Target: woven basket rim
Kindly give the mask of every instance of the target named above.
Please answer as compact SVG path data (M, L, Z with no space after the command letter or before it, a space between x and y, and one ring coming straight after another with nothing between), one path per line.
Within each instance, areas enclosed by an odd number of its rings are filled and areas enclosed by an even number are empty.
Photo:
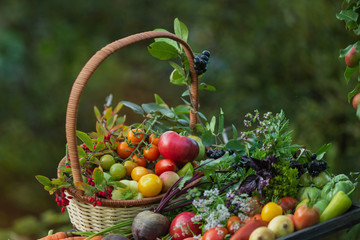
M140 199L130 200L114 200L101 198L97 198L95 199L101 201L102 205L103 206L115 208L131 207L135 207L153 205L160 202L160 200L164 197L165 193L153 197L149 197ZM82 193L82 192L71 186L66 189L69 194L79 201L85 203L91 204L92 203L88 201L89 196ZM57 172L57 176L60 177L61 172L60 168L61 166L65 166L66 158L65 156L59 163Z

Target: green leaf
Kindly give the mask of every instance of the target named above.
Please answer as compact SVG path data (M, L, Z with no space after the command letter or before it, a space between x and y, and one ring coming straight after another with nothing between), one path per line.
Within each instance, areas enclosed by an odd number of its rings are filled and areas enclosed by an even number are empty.
M116 121L117 117L112 115L113 116L110 116L107 120L106 125L107 129L111 129L114 125Z
M320 160L324 157L324 156L330 147L331 145L331 143L327 143L329 144L324 144L320 149L316 151L317 158L315 159Z
M216 117L214 116L213 116L210 122L208 130L210 130L213 134L215 131L216 121Z
M190 107L186 105L180 105L176 106L173 110L174 111L176 115L185 114L189 114L190 112Z
M105 117L105 119L109 119L111 116L112 111L112 107L108 107L110 108L107 108L104 115Z
M136 113L144 116L145 113L144 112L142 108L138 105L134 103L127 101L121 101L121 103L125 105L125 106L130 108L131 109Z
M94 112L96 117L99 122L101 121L101 117L102 117L100 112L98 108L95 106L94 107Z
M358 90L360 86L360 83L358 83L352 91L348 93L348 102L350 103L352 98L358 93Z
M76 133L77 137L92 151L94 151L94 148L93 143L90 137L85 133L81 131L78 131L77 129Z
M177 186L180 190L183 188L185 183L193 177L193 167L192 165L188 165L190 166L189 168L183 177L182 180L181 179Z
M242 144L237 140L235 139L231 139L233 140L228 141L225 146L228 149L230 149L238 151L244 150L244 148Z
M163 41L157 41L159 42L154 42L149 45L148 48L149 53L153 56L161 60L166 60L178 57L179 55L177 50L175 47L168 43Z
M53 187L52 186L54 185L52 184L50 179L44 176L40 175L36 175L35 177L38 181L40 183L45 186Z
M355 44L351 44L349 45L345 48L340 50L339 58L344 58L351 50L356 43Z
M174 31L176 35L180 37L186 42L187 42L188 36L188 29L184 23L182 22L177 18L175 18L174 23Z
M205 147L206 146L210 146L214 144L215 142L215 138L211 132L209 131L204 131L204 132L201 137L202 141Z
M181 97L185 97L190 95L189 90L185 90L181 95Z
M157 94L154 94L155 100L156 103L160 105L166 105L165 101Z
M205 90L212 91L216 91L216 88L214 86L204 83L200 83L199 86L199 90Z
M359 104L356 111L356 115L360 120L360 109Z
M175 48L176 48L179 53L181 51L181 49L178 43L177 42L177 41L167 38L155 38L154 41L159 42L165 42L171 45ZM170 32L164 29L159 28L154 30L155 31L161 31Z
M84 191L86 195L90 195L90 196L94 194L95 190L95 187L92 186L86 183L82 182L77 182L76 184L75 182L75 187L80 190Z
M172 84L179 85L179 86L186 85L186 81L184 76L179 73L175 68L170 75L170 81Z
M95 149L95 151L100 151L104 149L105 149L105 143L103 141L99 141L96 146Z
M185 77L185 72L183 68L179 65L176 63L172 61L169 61L169 64L175 69L176 69L181 76Z
M87 156L85 151L82 147L78 146L77 149L78 147L78 152L79 158L86 158Z
M99 122L96 122L96 130L98 134L106 136L104 135L107 135L107 131L103 125Z
M337 19L342 20L346 21L344 22L352 21L356 22L358 18L358 13L357 13L352 10L341 10L340 13L336 14Z
M232 124L233 135L233 139L237 139L238 137L238 132L235 126Z
M99 168L95 168L92 175L94 179L95 186L102 185L104 181L104 177L103 173Z
M358 66L354 68L346 67L346 69L344 73L344 76L348 84L350 80L352 75L353 75L358 68Z
M115 113L115 114L119 112L123 106L123 104L119 103L118 103L116 107L115 107L113 112Z

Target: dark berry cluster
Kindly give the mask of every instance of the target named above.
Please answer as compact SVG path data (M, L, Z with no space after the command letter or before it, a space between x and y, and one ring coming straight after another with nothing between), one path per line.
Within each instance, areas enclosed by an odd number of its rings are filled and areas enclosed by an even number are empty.
M201 56L196 56L194 59L194 67L196 71L197 75L200 75L206 72L207 68L207 66L210 56L210 52L208 50L204 50L200 55Z
M304 164L301 163L293 160L289 162L289 167L292 168L296 168L298 171L298 177L300 177L305 171Z
M217 159L223 156L226 152L227 151L228 151L231 156L234 153L233 150L227 150L222 149L216 150L209 149L206 151L206 155L208 158Z
M65 207L69 205L69 199L73 199L72 198L71 196L67 196L65 193L65 188L61 188L60 192L56 192L55 194L56 198L55 200L58 206L62 206L61 212L65 212Z
M308 170L309 174L312 176L316 176L320 174L321 172L326 170L327 168L327 163L326 161L322 161L312 160L310 164L305 164L305 166Z

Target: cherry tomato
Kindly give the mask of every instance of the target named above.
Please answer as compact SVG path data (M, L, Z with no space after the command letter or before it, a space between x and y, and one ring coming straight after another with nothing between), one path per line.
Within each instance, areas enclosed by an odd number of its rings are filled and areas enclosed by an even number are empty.
M232 235L233 234L244 225L244 222L237 216L233 216L229 218L227 222L227 228L229 232Z
M155 171L156 175L160 176L163 172L170 171L176 172L177 167L175 163L175 162L169 159L162 159L158 161L155 166Z
M157 195L161 192L162 188L162 182L160 178L157 175L153 174L145 174L147 175L142 176L138 182L138 187L139 191L143 196L148 197L153 197Z
M130 141L132 143L137 143L141 142L141 141L144 137L145 135L143 130L139 129L133 129L128 132L127 137L128 141Z
M261 212L261 219L264 221L269 222L275 217L283 214L283 210L282 207L274 202L268 202L263 208Z
M139 166L137 167L136 167L132 170L131 174L131 178L135 181L139 181L141 177L147 174L149 174L149 172L146 168Z
M134 154L131 158L133 162L134 162L138 165L144 167L146 167L146 163L147 163L145 158L143 157L141 157L141 158Z
M228 230L224 227L215 227L206 231L202 237L202 240L223 240L226 235L228 234Z
M318 209L316 207L312 208L308 208L307 204L303 204L295 210L294 217L293 217L295 228L296 230L300 230L314 225L320 222L320 213Z
M261 215L262 214L256 214L253 216L249 217L244 220L244 223L247 223L251 221L252 220L262 220Z
M128 161L130 160L126 161L123 164L126 169L126 174L127 176L131 176L131 173L134 168L138 166L138 164L132 161Z
M257 214L260 214L262 210L263 206L261 203L260 198L260 197L256 195L252 197L251 198L249 201L250 211L248 212L247 213L248 216L253 216Z
M149 143L156 144L154 145L158 145L159 139L159 137L156 137L155 134L151 134L149 138Z
M117 147L117 152L120 158L124 159L128 158L135 149L135 147L130 147L126 141L124 141L120 143Z
M297 199L290 197L284 197L278 200L278 204L282 207L284 213L286 213L294 211L299 202Z
M153 144L152 144L150 148L144 148L143 151L144 157L149 161L154 161L158 159L160 155L160 153L157 146Z

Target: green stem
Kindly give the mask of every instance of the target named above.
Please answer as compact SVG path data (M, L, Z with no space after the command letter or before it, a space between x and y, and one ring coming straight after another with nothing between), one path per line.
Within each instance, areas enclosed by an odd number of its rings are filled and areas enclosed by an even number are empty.
M124 227L128 227L132 225L133 219L130 219L125 221L112 226L104 229L104 230L101 231L88 236L85 240L89 240L93 237L104 234L105 233L107 233L114 230Z

